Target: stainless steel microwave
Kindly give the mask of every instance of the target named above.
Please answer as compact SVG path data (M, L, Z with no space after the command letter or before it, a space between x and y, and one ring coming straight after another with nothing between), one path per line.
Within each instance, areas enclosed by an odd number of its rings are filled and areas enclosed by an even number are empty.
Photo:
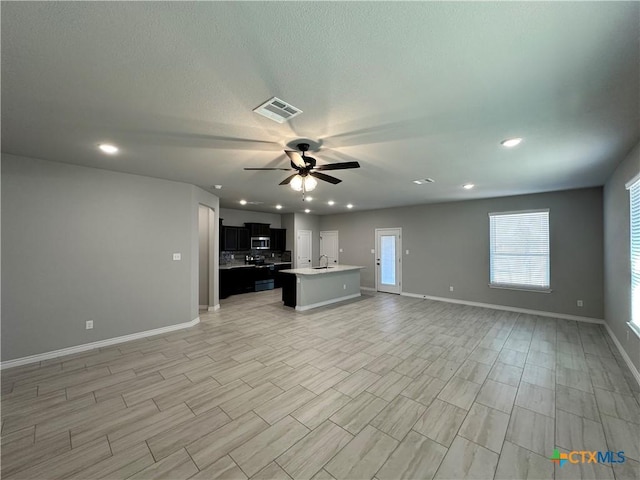
M251 249L264 250L266 250L270 249L270 237L251 237Z

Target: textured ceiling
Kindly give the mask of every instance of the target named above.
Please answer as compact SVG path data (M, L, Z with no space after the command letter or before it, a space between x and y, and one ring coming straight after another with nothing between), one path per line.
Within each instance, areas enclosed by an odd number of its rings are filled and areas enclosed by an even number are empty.
M241 198L261 204L243 207L273 212L275 203L284 204L283 213L308 207L319 215L343 210L349 201L361 209L538 192L602 185L625 153L640 139L640 43L640 2L405 3L388 2L2 2L2 152L193 183L220 195L222 206L236 208ZM288 166L282 149L297 138L307 138L322 146L315 156L319 163L358 160L362 169L334 172L343 182L336 186L320 182L310 204L302 204L301 195L278 185L287 172L245 172L242 167ZM274 95L303 110L303 114L282 126L251 111ZM117 156L105 156L94 148L99 142L114 142L122 150ZM524 143L508 151L498 142L512 136L524 136ZM434 184L417 186L410 180L432 176ZM469 192L460 187L468 181L477 185Z

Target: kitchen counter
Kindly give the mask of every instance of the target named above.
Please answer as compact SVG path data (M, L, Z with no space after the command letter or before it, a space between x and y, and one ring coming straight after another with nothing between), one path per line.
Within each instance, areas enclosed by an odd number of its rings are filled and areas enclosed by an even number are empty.
M225 270L241 268L249 268L259 266L261 265L247 264L239 263L237 264L232 264L220 265L218 269ZM272 265L276 266L287 265L291 265L291 262L267 262L263 265L267 266Z
M355 270L359 270L365 268L361 266L343 265L334 265L327 268L313 268L311 267L292 269L281 270L281 273L287 273L299 275L324 275L328 274Z
M361 296L360 289L360 270L366 267L347 265L336 265L329 268L316 269L312 268L285 269L280 271L282 275L282 299L285 306L293 307L297 310L302 311L351 299Z

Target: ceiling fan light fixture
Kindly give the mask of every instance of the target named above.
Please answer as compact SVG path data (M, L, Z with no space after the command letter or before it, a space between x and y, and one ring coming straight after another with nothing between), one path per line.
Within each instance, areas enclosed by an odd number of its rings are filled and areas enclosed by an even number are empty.
M522 142L523 138L516 137L514 138L506 139L501 142L501 145L505 147L510 148L514 147L518 145Z
M307 175L304 179L304 188L307 192L311 191L315 189L317 185L317 181L313 176L309 175Z
M298 175L297 175L292 178L292 179L289 184L291 188L295 191L302 191L303 185L304 180L302 176Z

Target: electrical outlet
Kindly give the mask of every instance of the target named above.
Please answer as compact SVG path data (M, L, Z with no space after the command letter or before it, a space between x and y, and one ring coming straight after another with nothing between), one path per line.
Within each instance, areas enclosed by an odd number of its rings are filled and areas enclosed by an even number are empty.
M173 260L176 261L182 260L181 259L181 254L179 253L174 253L173 256Z
M235 255L233 254L231 254L231 259L234 259L235 257Z
M449 291L452 292L454 291L454 287L453 286L449 286Z
M583 307L583 301L581 300L577 300L577 306L579 307Z
M406 255L409 255L409 249L406 249Z
M343 289L346 290L346 284L343 284Z
M371 254L375 254L375 250L373 249L371 249Z
M339 250L340 253L343 253L343 249L341 247Z
M92 329L93 329L94 325L93 319L85 322L85 327L87 330Z

